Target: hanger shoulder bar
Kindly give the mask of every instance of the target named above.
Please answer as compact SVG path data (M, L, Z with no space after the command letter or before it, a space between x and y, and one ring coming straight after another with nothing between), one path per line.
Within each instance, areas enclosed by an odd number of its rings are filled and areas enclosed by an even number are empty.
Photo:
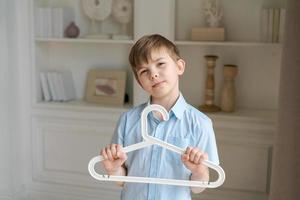
M151 141L142 141L144 142L137 143L123 148L123 152L126 153L133 151L149 146L153 144ZM103 156L97 156L92 159L95 159L95 162L100 162L104 160Z
M223 181L221 180L213 182L188 180L164 179L162 178L140 177L132 176L125 176L105 175L101 175L95 172L93 165L98 161L99 156L92 159L89 164L89 172L93 178L94 178L101 181L111 181L128 182L143 183L160 184L164 184L180 186L198 187L209 188L214 188L218 187L223 184Z

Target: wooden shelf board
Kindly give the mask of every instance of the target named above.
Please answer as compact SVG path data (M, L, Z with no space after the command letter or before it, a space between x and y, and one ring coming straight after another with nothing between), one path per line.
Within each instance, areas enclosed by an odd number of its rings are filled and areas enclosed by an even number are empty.
M90 111L113 112L124 112L132 108L134 106L129 103L122 105L124 106L103 105L92 103L85 102L84 100L73 100L75 101L63 102L38 102L33 105L34 108L39 109L55 109L59 110L78 111L85 111L89 112ZM231 113L222 112L210 113L204 113L212 118L216 118L241 119L256 119L268 121L276 121L277 115L277 110L261 109L251 109L241 108Z
M75 39L69 38L36 38L35 41L38 42L52 42L69 43L99 43L116 44L132 44L135 42L132 40L114 40L110 39L106 40L95 39L83 38L73 38Z
M38 102L33 104L33 107L39 109L52 109L63 110L82 111L88 111L86 112L93 111L97 111L106 112L104 111L111 112L124 112L132 108L132 104L127 103L122 106L107 105L103 105L94 103L89 103L83 100L73 100L75 101L61 102L57 102L51 101L53 102L48 102L42 101L44 102Z
M279 47L283 44L277 43L270 43L252 42L247 42L229 41L219 42L201 41L175 41L175 44L178 45L186 46L190 45L201 46L270 46L275 47L277 46Z
M200 41L187 41L179 40L174 42L176 45L189 46L194 46L192 45L199 46L271 46L276 47L276 46L280 47L283 45L280 43L270 43L252 42L248 42L228 41L220 42ZM97 43L118 44L134 44L134 40L114 40L110 39L106 40L95 39L83 38L74 38L76 39L68 38L36 38L35 41L40 43L43 42L48 43L46 42L73 43Z

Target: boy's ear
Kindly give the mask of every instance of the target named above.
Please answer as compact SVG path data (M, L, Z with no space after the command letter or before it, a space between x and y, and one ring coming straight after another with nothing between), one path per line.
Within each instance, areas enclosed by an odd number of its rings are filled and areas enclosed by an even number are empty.
M183 59L179 59L178 61L177 59L177 65L178 75L182 75L184 73L185 67L185 61Z

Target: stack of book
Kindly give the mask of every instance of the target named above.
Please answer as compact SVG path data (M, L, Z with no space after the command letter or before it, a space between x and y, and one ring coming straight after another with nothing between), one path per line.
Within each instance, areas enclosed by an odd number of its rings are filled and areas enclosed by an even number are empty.
M71 71L62 71L58 72L41 72L40 75L40 79L42 92L44 101L68 101L76 99L76 93L75 91L73 79Z
M64 36L64 32L67 26L73 21L74 21L74 14L72 9L70 8L62 8L40 7L36 7L35 10L35 36L38 37L49 38L53 37L58 38L63 38Z
M279 8L263 8L261 12L261 40L262 42L275 43L282 42L284 33L285 15L285 9Z

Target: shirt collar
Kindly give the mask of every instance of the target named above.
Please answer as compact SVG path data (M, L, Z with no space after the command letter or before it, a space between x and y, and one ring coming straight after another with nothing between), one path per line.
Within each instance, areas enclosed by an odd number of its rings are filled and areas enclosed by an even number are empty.
M184 111L185 112L187 105L187 104L182 94L180 93L179 97L176 101L176 102L172 108L171 109L169 113L170 116L172 113L179 119L181 119L183 115ZM151 96L148 101L146 106L150 105L151 100Z

